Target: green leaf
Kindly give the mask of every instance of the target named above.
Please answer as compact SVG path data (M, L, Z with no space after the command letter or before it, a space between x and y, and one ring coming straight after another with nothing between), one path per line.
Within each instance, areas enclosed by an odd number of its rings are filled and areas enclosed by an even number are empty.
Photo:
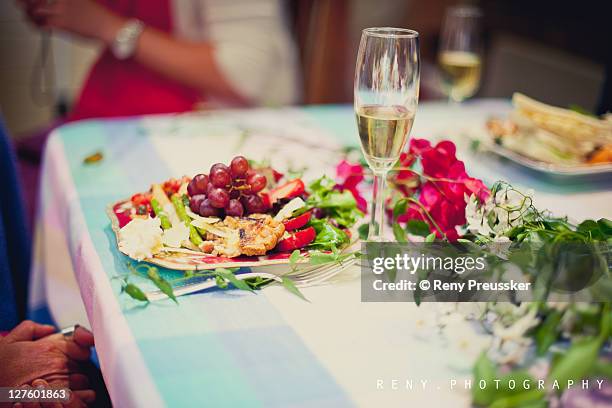
M135 299L140 301L144 301L148 302L149 301L144 292L137 286L131 283L127 283L127 284L123 286L123 290L131 297Z
M595 376L602 376L612 380L612 364L608 361L604 359L599 359L601 360L596 361L592 369L592 375Z
M290 259L289 257L290 265L293 269L296 265L300 257L301 252L300 251L298 248L291 253Z
M227 288L228 284L226 280L220 276L215 276L215 282L218 288L223 289Z
M239 279L237 279L233 272L230 269L222 268L215 269L215 273L231 283L235 287L238 289L253 292L253 289L245 282Z
M393 218L396 219L401 215L405 214L407 210L409 202L407 199L401 199L396 202L394 207L393 210Z
M606 239L612 237L612 221L609 220L604 218L602 218L597 221L600 230L604 235Z
M334 262L336 262L338 258L336 254L332 253L316 252L311 252L309 256L309 263L312 265L317 265L329 263Z
M413 235L427 237L430 233L430 226L425 221L421 220L411 219L406 223L406 229L409 233Z
M603 305L601 315L602 315L600 325L600 333L599 338L602 343L610 337L612 328L612 313L610 309L610 303L608 302Z
M392 226L393 232L396 240L401 243L405 243L407 242L407 238L406 233L400 224L396 222L394 222Z
M336 182L327 176L323 176L310 184L308 188L310 195L306 201L307 208L320 208L325 210L327 217L335 220L338 225L349 228L359 219L363 217L363 213L358 209L356 201L352 194L348 191L339 191L335 188Z
M514 381L518 385L527 382L532 385L535 381L531 375L527 371L523 370L516 370L508 373L499 378L499 390L496 390L497 392L495 399L505 396L513 395L522 393L526 390L517 385L514 389L510 389L509 382Z
M369 232L369 224L363 224L358 227L358 231L359 237L361 240L367 240Z
M179 304L174 294L172 286L168 281L161 277L155 267L151 267L148 271L147 275L152 282L165 294L176 303Z
M488 383L492 383L497 377L497 371L495 366L491 360L487 356L484 351L477 360L473 369L474 382L477 383L481 380L485 380ZM473 401L477 404L482 405L488 405L493 401L495 394L495 389L492 387L485 387L484 389L480 389L480 387L474 387L472 390Z
M547 352L549 348L557 339L559 334L558 329L558 325L563 315L557 310L553 310L546 318L543 324L538 327L535 333L536 349L537 354L541 356Z
M533 389L535 390L530 390L509 396L497 399L488 407L493 408L511 408L515 407L526 408L546 407L546 404L544 400L545 395L544 390Z
M434 232L431 233L425 237L425 242L430 243L435 241L436 237L436 233Z
M281 282L284 287L290 292L297 296L306 301L308 301L295 284L291 279L285 276L281 277L282 282Z
M317 234L314 241L308 247L324 250L330 250L341 247L349 242L349 238L345 232L334 226L324 219L311 219L308 225L313 227Z
M601 342L600 338L594 337L588 337L578 341L575 341L565 353L561 356L556 364L552 367L548 377L550 382L557 381L564 390L567 385L568 380L572 380L577 381L585 377L586 374L590 372L596 361L601 347Z

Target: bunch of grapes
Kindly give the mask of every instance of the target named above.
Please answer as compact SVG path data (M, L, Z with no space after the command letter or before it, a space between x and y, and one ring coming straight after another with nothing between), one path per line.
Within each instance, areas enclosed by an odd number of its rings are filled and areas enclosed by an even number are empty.
M268 210L266 203L258 193L266 187L267 181L266 177L250 168L248 161L242 156L237 156L232 159L229 167L221 163L214 164L211 168L209 174L197 174L190 182L187 189L190 200L190 208L194 213L207 217L214 216L221 217L225 215L238 217L254 213L262 213Z

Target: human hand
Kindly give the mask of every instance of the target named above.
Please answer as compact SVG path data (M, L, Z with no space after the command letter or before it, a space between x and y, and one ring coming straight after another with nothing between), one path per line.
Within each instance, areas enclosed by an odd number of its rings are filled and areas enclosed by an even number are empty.
M117 32L123 25L126 19L116 14L93 0L18 0L30 20L35 24L44 28L61 30L88 38L98 39L108 43L112 42Z
M3 338L0 338L0 359L3 363L3 368L0 372L0 386L13 387L30 386L41 380L53 387L70 388L74 391L75 404L93 401L95 394L93 390L88 389L89 383L87 377L82 373L78 362L90 360L90 348L93 344L93 335L83 327L78 327L71 338L67 338L58 333L52 334L56 331L52 326L42 325L29 321L24 321Z

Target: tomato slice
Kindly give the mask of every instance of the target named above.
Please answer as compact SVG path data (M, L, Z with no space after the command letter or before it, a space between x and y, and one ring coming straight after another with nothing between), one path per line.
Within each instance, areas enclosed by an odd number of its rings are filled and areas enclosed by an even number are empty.
M305 185L301 179L295 179L270 191L270 198L272 203L273 203L281 199L285 199L292 198L299 196L304 193L305 189Z
M316 231L312 226L294 233L289 237L282 240L277 244L276 249L279 251L292 251L296 249L301 248L309 244L314 240L316 236Z
M305 213L293 218L283 221L284 226L286 231L291 231L299 229L306 225L309 221L312 215L312 211L307 211Z
M137 193L131 197L131 202L132 200L133 205L137 207L141 205L149 205L151 200L151 194L149 193Z

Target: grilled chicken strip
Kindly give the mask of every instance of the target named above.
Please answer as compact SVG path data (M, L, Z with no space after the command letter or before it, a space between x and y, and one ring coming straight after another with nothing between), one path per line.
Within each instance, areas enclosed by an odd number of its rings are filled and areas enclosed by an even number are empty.
M253 256L266 254L266 252L274 248L285 232L285 228L282 222L275 221L272 217L266 214L253 214L249 216L240 218L227 216L223 222L215 224L215 230L224 232L222 235L209 231L206 236L207 241L203 247L209 249L211 253L228 257L236 257L242 255Z

